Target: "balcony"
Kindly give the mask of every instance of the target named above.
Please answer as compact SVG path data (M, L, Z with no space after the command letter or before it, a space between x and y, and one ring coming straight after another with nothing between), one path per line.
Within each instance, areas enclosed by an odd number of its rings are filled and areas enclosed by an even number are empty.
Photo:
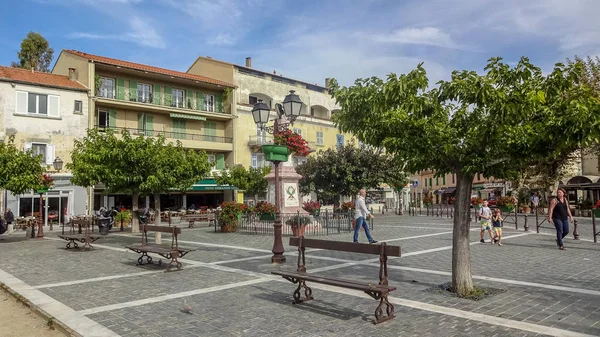
M130 92L120 88L116 88L112 91L101 88L97 90L95 95L99 102L115 106L128 106L132 108L154 111L175 111L180 110L188 113L192 112L199 115L209 117L212 119L232 119L231 115L225 112L222 102L216 97L219 95L214 95L216 101L211 104L205 104L206 102L197 100L196 97L179 99L166 97L163 93L156 95L152 92L143 92L136 90Z
M184 147L189 148L205 149L219 151L233 151L233 138L192 133L182 132L162 131L148 130L133 128L111 127L96 125L95 127L101 131L112 129L117 133L121 130L128 130L132 136L143 135L149 137L157 137L161 135L168 141L181 141Z

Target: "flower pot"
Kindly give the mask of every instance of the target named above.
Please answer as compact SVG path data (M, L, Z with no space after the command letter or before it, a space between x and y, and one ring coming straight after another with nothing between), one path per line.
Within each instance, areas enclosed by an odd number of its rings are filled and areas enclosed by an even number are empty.
M506 212L510 213L514 211L514 205L501 205L503 206L499 206L499 208L502 212Z
M593 214L595 218L600 218L600 208L595 208L597 209L593 209Z
M287 162L288 158L291 153L287 146L281 145L263 145L262 150L265 155L265 160L273 162Z
M531 210L530 207L522 207L521 209L522 213L530 213Z
M292 228L293 236L297 237L300 236L304 236L305 230L305 226L303 225L301 225L299 229L298 226L292 226Z
M259 217L260 220L265 221L274 221L275 219L275 215L273 214L260 214Z
M237 225L235 224L221 224L220 228L222 233L231 233L236 232L237 228Z

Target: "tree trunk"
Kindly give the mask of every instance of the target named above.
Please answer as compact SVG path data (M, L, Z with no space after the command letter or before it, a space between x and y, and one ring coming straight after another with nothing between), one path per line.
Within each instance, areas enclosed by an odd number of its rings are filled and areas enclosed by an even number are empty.
M457 183L456 186L456 193L454 207L453 234L452 265L452 287L454 292L463 295L470 293L473 288L470 253L470 242L469 238L470 230L470 222L469 218L470 208L470 199L474 175L470 174L466 175L460 172L456 172Z
M159 226L161 225L160 206L160 194L156 193L155 192L154 197L155 215L154 220L154 224L155 226ZM157 244L161 244L161 232L155 232L155 243Z
M138 207L138 202L140 194L139 192L135 192L132 196L132 218L131 225L132 233L138 233L139 231L139 220L137 214Z

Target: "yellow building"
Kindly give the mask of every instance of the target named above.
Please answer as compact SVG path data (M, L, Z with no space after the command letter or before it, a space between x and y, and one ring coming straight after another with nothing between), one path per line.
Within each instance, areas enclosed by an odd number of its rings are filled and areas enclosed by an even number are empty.
M230 81L217 80L207 77L94 55L72 50L63 50L57 60L52 73L72 76L90 89L88 127L102 130L111 129L121 130L126 129L133 135L164 136L168 142L182 141L183 147L207 151L210 160L215 162L215 169L223 169L225 165L234 163L234 115L227 95L236 86ZM161 203L167 207L179 207L192 205L214 207L224 200L232 198L232 191L220 189L214 185L214 181L203 181L193 187L193 191L184 196L179 195L165 196ZM93 203L98 210L100 204L110 207L123 203L127 206L129 201L127 196L102 196L102 187L96 186ZM146 198L146 205L151 202L150 198Z

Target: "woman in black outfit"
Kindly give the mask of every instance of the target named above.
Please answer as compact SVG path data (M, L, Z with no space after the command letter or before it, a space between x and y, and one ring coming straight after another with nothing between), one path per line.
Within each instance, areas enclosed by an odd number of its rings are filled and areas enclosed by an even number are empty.
M557 192L557 198L554 198L551 202L549 211L548 216L548 221L554 224L557 233L557 237L556 241L558 246L560 250L565 250L563 243L563 240L569 232L569 220L573 223L573 219L566 197L566 192L563 188L559 188Z

